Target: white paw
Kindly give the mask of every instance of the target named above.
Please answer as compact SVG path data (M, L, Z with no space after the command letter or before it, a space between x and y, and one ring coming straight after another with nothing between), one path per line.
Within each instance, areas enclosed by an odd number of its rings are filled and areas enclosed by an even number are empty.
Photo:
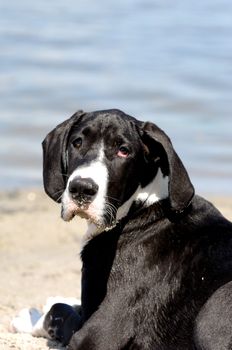
M41 317L42 315L37 309L33 308L29 309L24 309L20 311L18 316L13 319L11 323L11 330L16 333L32 333L33 328L38 321Z

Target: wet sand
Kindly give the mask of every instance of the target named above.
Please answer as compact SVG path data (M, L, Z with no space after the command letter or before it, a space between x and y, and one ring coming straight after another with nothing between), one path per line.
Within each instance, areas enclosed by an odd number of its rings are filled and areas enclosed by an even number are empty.
M63 222L60 218L60 207L46 196L42 191L33 191L5 192L0 194L0 264L1 268L0 303L0 350L6 350L63 349L59 344L40 338L36 338L26 334L15 334L10 332L10 321L22 309L28 307L34 307L41 309L46 300L49 296L80 297L80 275L81 265L79 255L82 237L85 230L85 220L75 219L69 223ZM226 217L232 220L232 198L215 198L211 197L210 199L221 211Z

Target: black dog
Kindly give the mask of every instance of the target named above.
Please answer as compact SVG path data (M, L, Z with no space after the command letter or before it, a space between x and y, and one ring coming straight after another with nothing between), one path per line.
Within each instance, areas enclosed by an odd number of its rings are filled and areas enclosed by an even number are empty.
M65 344L69 343L69 349L88 350L150 349L148 350L232 349L232 238L232 224L224 218L214 206L199 196L194 195L194 188L183 165L166 134L154 124L148 122L144 123L117 110L107 110L90 113L78 112L51 131L43 142L44 154L44 185L47 193L53 200L62 202L62 216L64 220L70 220L76 215L86 218L89 224L81 257L83 262L82 279L82 298L81 313L75 313L61 304L51 309L45 320L44 327L51 332L51 328L55 328L57 336ZM59 322L54 324L56 318Z

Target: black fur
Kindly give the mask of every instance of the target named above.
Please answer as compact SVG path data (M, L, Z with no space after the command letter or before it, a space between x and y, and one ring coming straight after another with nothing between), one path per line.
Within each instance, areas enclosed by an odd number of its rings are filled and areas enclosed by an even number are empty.
M47 314L46 314L43 326L51 338L60 341L63 345L67 345L69 341L72 336L81 326L82 321L81 310L75 309L75 308L63 303L55 303L51 308Z
M89 241L82 251L81 257L83 262L82 277L82 291L81 322L79 315L70 326L63 324L61 330L67 344L72 333L78 329L71 339L68 349L85 350L120 350L124 349L161 350L188 350L193 349L206 350L232 349L232 299L231 295L232 265L232 224L224 218L214 206L201 197L194 195L194 190L184 166L175 152L169 139L164 132L152 123L143 123L116 110L83 114L70 120L51 132L44 142L44 178L45 190L54 199L58 199L54 192L65 190L65 179L60 177L64 170L68 177L76 167L93 159L102 139L107 146L105 156L110 179L108 193L110 197L118 198L118 208L130 197L138 186L145 187L155 176L159 166L164 174L169 176L169 197L146 208L140 203L133 204L127 216L120 221L113 229L104 231ZM131 148L129 157L125 160L114 158L117 141ZM87 135L82 150L77 154L71 144L80 134ZM73 316L73 308L65 310ZM50 327L49 322L45 326L46 330Z

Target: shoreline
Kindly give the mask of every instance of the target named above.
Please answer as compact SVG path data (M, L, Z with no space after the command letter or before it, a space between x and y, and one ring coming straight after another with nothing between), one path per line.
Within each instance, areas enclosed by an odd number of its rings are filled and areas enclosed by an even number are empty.
M80 297L81 262L79 256L83 234L86 228L85 220L77 218L66 224L60 217L60 205L52 201L42 190L36 189L13 191L0 191L0 251L1 281L0 296L1 300L0 311L0 341L1 349L6 350L15 349L19 350L50 349L64 349L56 343L42 338L35 338L26 334L15 334L10 332L10 322L21 309L33 307L41 309L49 296ZM227 219L232 220L232 197L222 196L210 196L206 198L213 203Z

